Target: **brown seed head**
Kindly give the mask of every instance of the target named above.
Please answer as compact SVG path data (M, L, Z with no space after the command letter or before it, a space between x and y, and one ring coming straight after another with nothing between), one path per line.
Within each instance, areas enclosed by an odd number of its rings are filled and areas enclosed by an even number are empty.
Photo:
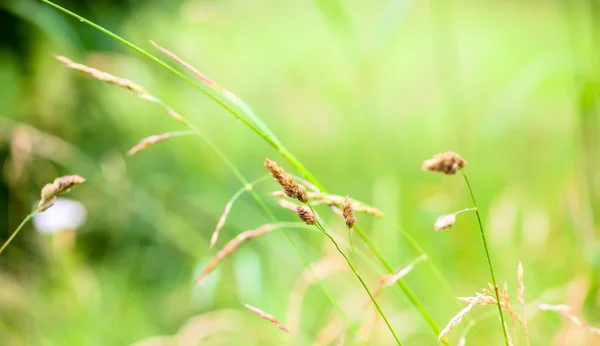
M306 224L310 225L314 225L317 221L315 216L313 212L309 209L307 207L301 206L297 206L296 211L297 214Z
M452 151L441 153L434 155L434 157L425 161L421 167L425 170L435 172L440 172L449 175L453 175L461 169L466 166L467 162L458 154Z
M296 180L288 173L275 162L267 158L266 158L264 163L265 167L269 170L271 175L275 180L279 184L282 186L284 192L288 197L296 199L304 203L308 202L308 195L304 186L298 184Z
M53 205L55 200L55 196L63 194L67 192L73 187L82 183L85 182L85 179L77 175L70 175L57 178L51 184L47 184L42 188L41 193L41 199L38 205L38 210L43 211L47 209Z
M346 197L344 201L341 206L342 210L342 213L344 217L347 227L351 229L354 225L356 221L356 219L353 208L352 207L352 203L349 197Z

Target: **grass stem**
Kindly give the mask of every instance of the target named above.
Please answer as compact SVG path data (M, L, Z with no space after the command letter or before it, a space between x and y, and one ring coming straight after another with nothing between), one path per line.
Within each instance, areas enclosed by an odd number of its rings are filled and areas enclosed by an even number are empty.
M332 236L325 229L318 220L318 217L315 226L326 236L327 236L334 245L339 253L343 256L353 273L360 282L382 318L396 341L397 345L401 346L401 343L398 337L386 316L377 301L372 294L370 290L361 276L358 272L356 268L352 263L349 258L341 249L338 244ZM313 207L308 203L305 204L315 213Z
M490 253L487 242L484 232L482 223L480 213L477 207L476 201L474 195L470 182L466 174L462 171L461 171L469 191L473 204L477 218L480 232L486 254L488 265L490 272L495 293L498 310L500 317L501 322L504 335L505 341L506 346L509 346L509 338L502 310L501 303L498 290L500 290L496 282L494 271L492 265Z
M26 216L20 224L11 235L4 243L0 249L0 255L5 249L12 241L27 222L33 218L33 216L37 214L38 210L39 209L36 209Z

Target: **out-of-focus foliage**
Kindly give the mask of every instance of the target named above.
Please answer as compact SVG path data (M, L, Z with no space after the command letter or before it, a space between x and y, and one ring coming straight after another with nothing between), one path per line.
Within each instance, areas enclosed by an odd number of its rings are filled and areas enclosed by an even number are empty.
M474 214L461 214L451 231L436 233L431 228L437 216L472 206L461 177L445 177L421 171L421 162L436 152L454 150L464 155L489 237L498 280L516 292L516 263L523 261L528 302L568 303L593 324L600 324L596 300L598 255L597 236L600 211L597 101L599 91L600 13L594 4L563 1L199 1L59 1L63 5L155 53L148 39L165 46L244 99L289 148L332 191L374 204L415 238L461 297L487 286L489 275ZM241 302L257 306L285 322L295 281L304 270L302 262L279 232L251 241L223 263L204 285L193 287L193 278L217 251L208 248L209 238L230 196L242 186L209 147L194 137L175 138L129 157L126 152L143 137L182 128L164 110L129 93L66 69L54 56L59 55L132 80L164 99L200 128L250 180L266 174L261 162L268 156L286 164L268 145L208 98L120 43L34 0L5 0L0 6L0 236L5 240L37 201L43 185L64 174L80 174L89 180L68 196L84 205L88 218L81 228L52 234L40 234L31 223L0 257L0 343L4 345L119 345L135 343L151 336L185 334L183 344L194 342L193 333L215 332L201 344L261 345L290 343L284 334L245 310ZM386 289L381 304L406 345L433 344L435 337L398 288ZM405 279L442 328L462 306L444 290L427 264L419 264ZM537 312L533 303L528 312L532 345L560 343L567 334L575 344L594 343L591 334L550 313ZM358 215L358 219L390 262L400 268L419 255L389 222ZM309 344L337 312L317 286L309 289L302 305L300 343ZM339 272L323 282L355 322L372 316L360 310L366 296L353 276ZM239 233L269 222L250 196L244 195L234 206L216 248ZM468 337L468 344L501 344L502 338L493 307L474 308L472 317L487 316ZM313 263L335 253L319 232L288 230L304 256ZM268 194L277 187L271 182L257 187L281 220L296 220ZM383 270L374 262L355 256L362 274L374 285ZM346 237L343 223L326 208L318 209L333 232ZM370 344L389 344L392 340L380 322ZM371 259L368 249L355 236L353 245ZM449 335L455 345L461 332Z

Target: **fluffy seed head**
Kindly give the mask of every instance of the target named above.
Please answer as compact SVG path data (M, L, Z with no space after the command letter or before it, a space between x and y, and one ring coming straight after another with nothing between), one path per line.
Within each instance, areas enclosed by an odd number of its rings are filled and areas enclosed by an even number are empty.
M296 199L304 203L308 202L308 195L306 190L304 186L298 184L296 180L288 173L275 162L267 158L266 158L264 163L265 167L269 170L271 175L275 180L279 184L282 186L284 192L288 197Z
M355 225L356 219L350 198L347 196L341 206L343 215L347 226L350 229Z
M452 151L447 152L441 153L434 155L434 157L425 161L421 167L425 170L435 172L440 172L451 176L467 165L467 162L458 154Z
M297 206L296 211L297 214L306 224L310 225L314 225L317 221L315 216L313 212L309 209L307 207L301 206Z
M454 214L450 214L446 215L442 215L435 221L434 226L434 230L439 231L447 229L450 229L454 224L456 220L456 215Z

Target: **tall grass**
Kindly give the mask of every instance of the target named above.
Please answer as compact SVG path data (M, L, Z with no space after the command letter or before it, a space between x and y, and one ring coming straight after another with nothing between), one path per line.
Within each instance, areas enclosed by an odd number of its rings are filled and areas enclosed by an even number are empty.
M313 176L310 172L279 140L264 123L244 102L230 94L224 93L222 88L216 84L206 84L207 80L203 80L204 84L198 84L158 58L141 48L110 31L48 0L41 1L67 14L115 39L146 57L196 88L213 100L263 139L267 143L279 152L303 177L316 186L323 192L327 192L322 183ZM413 305L429 325L433 333L437 336L440 332L440 328L418 298L402 280L398 280L397 284L405 293ZM353 229L370 249L378 260L390 273L394 272L393 266L387 261L374 243L362 228L357 225ZM447 343L446 338L442 342Z

